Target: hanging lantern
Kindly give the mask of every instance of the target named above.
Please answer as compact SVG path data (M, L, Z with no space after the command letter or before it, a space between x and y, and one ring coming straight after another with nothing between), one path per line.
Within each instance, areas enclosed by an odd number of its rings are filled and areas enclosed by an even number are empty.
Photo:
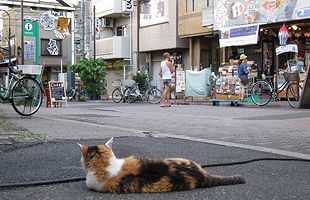
M286 26L284 24L280 29L278 35L280 45L285 45L287 44L288 36L289 36L288 34L288 30Z

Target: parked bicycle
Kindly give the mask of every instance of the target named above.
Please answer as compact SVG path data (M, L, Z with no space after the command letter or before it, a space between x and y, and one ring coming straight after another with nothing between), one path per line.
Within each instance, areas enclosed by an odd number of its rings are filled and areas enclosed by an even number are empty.
M42 103L43 97L43 89L41 83L35 79L35 76L26 74L22 74L22 70L17 70L12 67L9 67L11 78L7 87L0 85L0 103L11 103L13 108L16 112L22 116L30 116L36 113L39 109Z
M127 102L132 103L138 100L140 100L142 101L145 97L147 101L152 104L156 104L160 102L162 98L162 93L156 86L152 86L149 80L147 78L146 83L146 87L145 91L140 91L138 84L139 83L136 83L131 87L126 88L124 92L126 94L127 98Z
M78 89L76 88L72 88L68 96L68 98L70 102L74 100L75 101L80 101L80 93Z
M259 106L264 106L268 104L271 100L272 98L276 100L277 101L279 100L278 96L281 92L285 90L286 94L286 98L288 102L291 107L296 108L298 105L301 96L302 88L299 84L298 73L294 73L295 78L296 82L290 82L289 75L288 73L283 73L285 80L280 86L281 87L277 87L277 83L275 88L272 81L274 77L272 76L266 76L267 79L260 80L258 81L252 86L251 91L251 98L254 103Z
M120 103L122 100L125 104L126 100L126 97L124 92L126 88L127 87L123 84L122 80L118 79L112 82L112 86L116 87L115 88L112 93L112 98L113 102L118 103Z

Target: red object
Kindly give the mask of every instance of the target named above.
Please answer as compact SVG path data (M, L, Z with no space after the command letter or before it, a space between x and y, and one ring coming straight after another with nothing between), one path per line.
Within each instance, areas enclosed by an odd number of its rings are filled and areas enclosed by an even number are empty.
M278 36L280 45L286 45L287 43L287 42L289 35L287 27L284 25L279 29L279 31Z
M305 37L310 37L310 32L307 32L305 33L304 34Z

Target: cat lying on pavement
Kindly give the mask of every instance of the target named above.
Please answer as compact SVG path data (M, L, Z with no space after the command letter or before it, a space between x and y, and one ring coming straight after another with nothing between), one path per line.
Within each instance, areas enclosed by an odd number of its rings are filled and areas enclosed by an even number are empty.
M245 184L245 179L239 175L233 176L216 176L208 174L200 165L193 161L181 158L170 158L162 160L157 160L133 156L120 159L116 158L112 150L113 137L105 144L94 146L80 145L82 155L81 162L84 169L87 173L86 182L87 187L94 190L111 193L141 193L162 192L166 192L186 190L191 190L197 188L201 188L225 185L241 184Z

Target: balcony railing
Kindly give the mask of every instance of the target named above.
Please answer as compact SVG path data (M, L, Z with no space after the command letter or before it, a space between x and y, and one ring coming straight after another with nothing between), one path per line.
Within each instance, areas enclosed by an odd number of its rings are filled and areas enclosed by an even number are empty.
M127 59L130 58L130 38L127 36L116 36L112 37L103 39L96 40L96 56L99 57L106 59L116 59L123 58Z

